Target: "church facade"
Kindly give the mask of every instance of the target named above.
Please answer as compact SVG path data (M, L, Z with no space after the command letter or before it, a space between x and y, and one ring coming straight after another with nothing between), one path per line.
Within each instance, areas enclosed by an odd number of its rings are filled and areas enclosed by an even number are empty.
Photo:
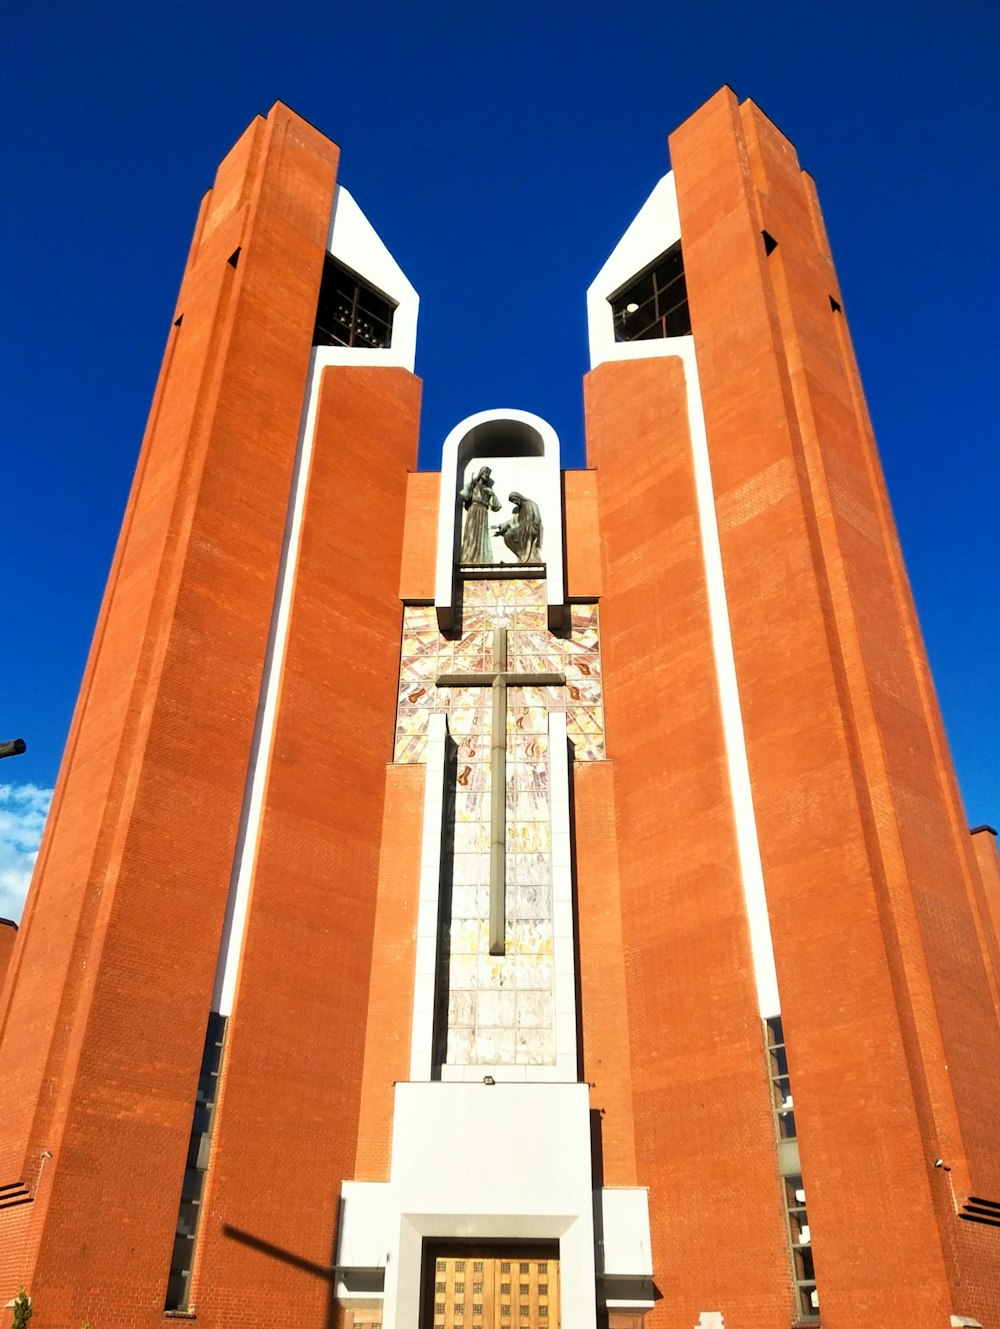
M337 175L338 148L279 103L228 154L201 208L137 472L0 1010L0 1291L31 1294L37 1329L129 1329L192 1320L214 1329L292 1322L310 1329L722 1329L1000 1326L1000 863L992 830L966 826L814 190L791 145L758 108L723 89L670 137L670 166L589 288L585 469L563 469L553 426L521 409L485 409L454 426L435 472L418 471L417 294Z

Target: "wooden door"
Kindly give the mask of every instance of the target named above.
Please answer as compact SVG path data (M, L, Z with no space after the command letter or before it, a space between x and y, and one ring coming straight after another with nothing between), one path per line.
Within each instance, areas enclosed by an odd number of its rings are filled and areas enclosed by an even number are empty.
M471 1249L460 1254L447 1250L433 1252L425 1274L433 1289L432 1294L425 1295L425 1324L428 1329L559 1329L558 1257L547 1252L510 1250L493 1251Z

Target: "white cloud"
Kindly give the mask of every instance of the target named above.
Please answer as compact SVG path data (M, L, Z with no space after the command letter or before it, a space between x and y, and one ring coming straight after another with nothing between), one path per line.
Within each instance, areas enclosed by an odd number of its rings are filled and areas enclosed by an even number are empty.
M19 921L52 796L53 790L29 784L0 784L0 916Z

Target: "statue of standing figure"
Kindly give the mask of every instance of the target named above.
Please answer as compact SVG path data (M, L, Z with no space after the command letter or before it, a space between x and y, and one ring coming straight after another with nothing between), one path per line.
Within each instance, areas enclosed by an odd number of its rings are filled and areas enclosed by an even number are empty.
M463 564L488 564L494 561L487 513L500 511L501 504L493 490L490 467L483 465L459 493L465 509L465 519L461 541L460 560Z
M535 502L515 491L509 494L509 500L514 506L514 517L492 528L494 532L502 536L507 547L521 564L541 562L542 525L539 507Z

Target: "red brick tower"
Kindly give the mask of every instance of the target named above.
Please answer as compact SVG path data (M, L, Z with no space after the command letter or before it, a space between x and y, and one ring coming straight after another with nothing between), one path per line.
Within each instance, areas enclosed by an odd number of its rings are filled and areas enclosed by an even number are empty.
M0 1293L31 1292L38 1329L152 1329L180 1316L216 1329L295 1323L410 1329L747 1329L821 1322L825 1329L1000 1326L1000 1153L995 1068L1000 1062L1000 863L989 827L967 833L813 189L790 145L756 107L723 90L671 137L671 165L588 292L587 471L562 471L552 427L517 409L479 412L445 439L440 473L417 473L416 294L336 176L337 148L279 104L235 145L202 208L137 476L0 1011Z
M782 1324L789 1315L771 1141L776 1130L803 1315L815 1274L823 1325L991 1323L1000 1302L1000 1171L996 939L977 874L855 364L814 188L789 143L757 107L724 89L670 138L673 183L662 182L590 292L593 369L587 380L588 457L597 470L603 561L602 617L609 735L615 734L616 803L638 1175L650 1185L655 1267L686 1303L677 1325L693 1322L709 1295L731 1324ZM629 340L635 318L627 278L659 260L672 241L680 245L692 337ZM776 1111L761 1094L760 1016L766 1020ZM680 291L675 270L661 264L665 326ZM620 323L612 331L599 304L607 296ZM663 1122L679 1148L663 1149ZM809 1242L800 1242L807 1195Z
M384 763L392 732L401 609L398 593L407 471L415 465L420 391L405 353L317 347L317 305L340 246L342 265L386 267L353 201L335 186L338 148L279 103L232 148L201 208L147 432L8 982L0 1062L0 1166L3 1286L30 1288L39 1324L158 1324L166 1305L183 1308L193 1212L179 1201L215 1195L215 1213L326 1266L333 1246L340 1179L352 1169L361 1082L344 1069L361 1063L370 958ZM260 1315L288 1290L288 1269L222 1237L220 1223L205 1222L197 1249L203 1287L198 1313L222 1323L253 1294ZM208 1184L198 1168L212 1101L210 1014L228 1016L238 972L240 1018L228 1023L223 1072L227 1110L216 1119ZM303 1322L322 1324L328 1302L324 1282L302 1276L293 1293ZM401 273L395 300L415 322L415 299ZM312 929L319 896L338 924ZM366 557L358 556L357 529L366 530Z

